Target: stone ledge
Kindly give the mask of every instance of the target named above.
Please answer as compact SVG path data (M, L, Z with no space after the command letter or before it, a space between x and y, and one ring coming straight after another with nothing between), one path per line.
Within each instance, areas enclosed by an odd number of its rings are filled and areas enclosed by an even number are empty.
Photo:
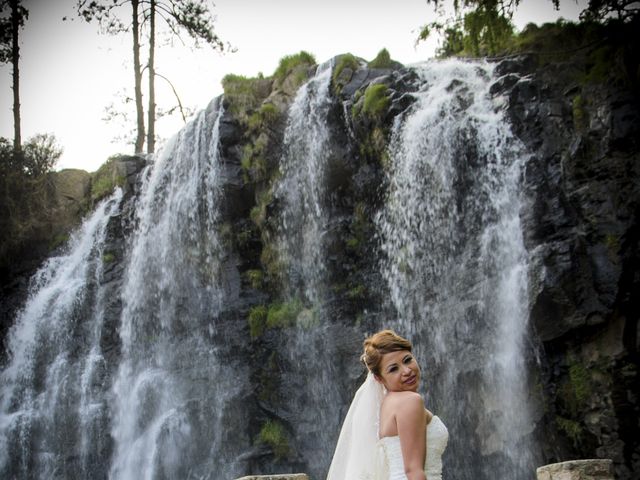
M287 474L267 475L247 476L236 479L237 480L309 480L309 478L306 474L302 474Z
M612 460L608 459L587 459L570 461L546 465L536 469L537 480L614 480L612 465Z

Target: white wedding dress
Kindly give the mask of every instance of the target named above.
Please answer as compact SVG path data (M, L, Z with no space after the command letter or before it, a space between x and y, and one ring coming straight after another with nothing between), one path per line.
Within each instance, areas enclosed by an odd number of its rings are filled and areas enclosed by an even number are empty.
M434 415L431 420L426 429L427 442L427 449L425 463L425 472L427 480L442 480L442 456L447 445L448 439L448 430L442 421L438 416ZM400 440L398 436L382 437L378 442L378 452L380 464L383 471L382 476L385 480L407 480L404 469L404 464L401 449Z
M385 392L381 384L375 381L373 374L369 373L365 381L357 391L346 415L327 476L327 480L408 480L405 474L399 436L378 438L378 433L380 409ZM426 480L442 480L442 456L448 441L448 431L441 419L434 415L426 428L427 447L425 465Z

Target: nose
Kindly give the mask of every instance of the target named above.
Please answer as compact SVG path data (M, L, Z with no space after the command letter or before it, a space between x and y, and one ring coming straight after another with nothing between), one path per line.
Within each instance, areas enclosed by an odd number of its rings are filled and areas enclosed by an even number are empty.
M404 365L402 371L403 375L409 375L413 372L412 371L409 365Z

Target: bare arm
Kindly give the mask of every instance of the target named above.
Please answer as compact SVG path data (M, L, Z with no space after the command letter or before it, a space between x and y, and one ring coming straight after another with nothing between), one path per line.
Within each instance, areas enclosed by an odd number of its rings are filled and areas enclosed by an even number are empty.
M424 401L418 393L408 392L400 399L396 415L396 419L405 469L405 474L409 480L426 480L424 469L426 454L426 425Z

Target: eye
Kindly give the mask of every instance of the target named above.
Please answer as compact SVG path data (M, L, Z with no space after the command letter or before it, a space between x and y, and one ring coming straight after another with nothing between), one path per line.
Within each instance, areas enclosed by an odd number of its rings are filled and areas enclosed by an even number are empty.
M406 364L408 364L412 362L413 358L412 356L408 356L404 358L403 362Z
M393 367L389 368L388 372L391 373L395 372L397 369L397 367L395 366L391 366Z

